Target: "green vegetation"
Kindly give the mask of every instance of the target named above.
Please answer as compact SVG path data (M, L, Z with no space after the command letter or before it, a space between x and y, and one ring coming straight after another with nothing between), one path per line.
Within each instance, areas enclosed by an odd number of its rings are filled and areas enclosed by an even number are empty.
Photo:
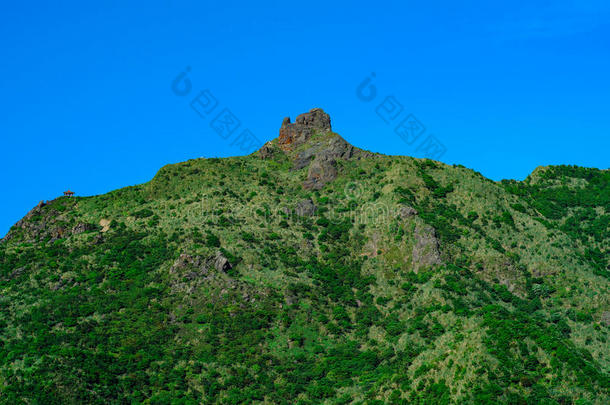
M289 404L539 404L605 404L610 401L609 286L610 172L567 166L540 168L524 181L492 182L465 167L409 158L374 155L366 159L340 161L338 177L319 191L302 189L307 169L294 170L284 154L265 161L254 154L246 157L194 160L162 168L151 182L94 197L57 199L29 214L0 245L0 403ZM317 208L313 215L296 215L297 204L310 198ZM438 243L441 264L431 258ZM423 233L424 224L435 228L432 234Z

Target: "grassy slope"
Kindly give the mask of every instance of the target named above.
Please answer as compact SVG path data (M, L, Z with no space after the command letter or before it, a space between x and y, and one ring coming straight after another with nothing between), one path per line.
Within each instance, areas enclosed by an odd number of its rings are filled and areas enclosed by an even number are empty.
M565 167L539 169L523 182L493 182L468 169L425 160L377 155L361 161L341 161L340 177L320 191L309 192L300 187L308 169L293 172L286 156L264 161L254 155L224 159L200 159L163 167L151 182L93 197L55 200L27 221L47 221L44 232L33 235L22 229L11 230L12 238L0 245L0 380L2 401L112 402L317 403L483 403L492 400L509 403L608 403L610 356L604 312L608 310L608 171ZM436 227L444 264L412 272L411 253L415 242L414 229L424 222ZM172 266L181 254L207 259L220 250L235 266L231 270L193 277L188 270ZM288 211L305 198L312 198L319 210L314 217L300 217ZM405 204L415 207L420 215L402 219L397 210ZM93 230L75 235L69 231L78 223L94 224ZM54 241L48 231L57 228L69 230ZM106 233L98 225L103 218L112 223Z

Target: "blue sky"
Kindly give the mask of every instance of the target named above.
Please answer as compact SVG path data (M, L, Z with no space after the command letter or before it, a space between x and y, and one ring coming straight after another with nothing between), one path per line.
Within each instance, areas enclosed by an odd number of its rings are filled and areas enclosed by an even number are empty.
M386 154L425 156L418 144L433 138L445 151L439 160L468 166L495 180L526 177L537 165L568 164L605 168L609 167L610 133L610 5L604 1L508 2L467 1L385 2L212 2L167 0L140 2L37 2L5 2L0 13L0 83L1 183L4 197L1 201L0 236L40 200L52 199L69 187L79 195L93 195L150 180L161 166L198 157L230 156L244 154L235 139L246 128L262 143L277 136L283 116L293 117L314 107L324 108L332 117L333 128L354 145ZM240 128L225 140L210 125L216 114L226 108L240 121ZM188 104L204 89L218 101L216 109L202 118ZM411 113L426 132L405 142L394 130ZM190 94L181 97L172 91L172 81L189 66ZM377 96L369 102L357 96L357 88L370 75ZM388 113L388 96L398 114Z

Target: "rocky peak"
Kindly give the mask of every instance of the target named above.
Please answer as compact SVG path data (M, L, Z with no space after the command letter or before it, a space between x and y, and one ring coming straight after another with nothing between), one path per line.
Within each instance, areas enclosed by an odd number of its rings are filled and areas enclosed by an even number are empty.
M304 189L319 189L339 175L337 168L337 160L348 160L354 158L359 159L373 155L371 153L355 148L340 136L331 130L331 120L329 115L319 108L315 108L306 113L298 115L292 124L289 117L284 118L277 140L268 142L258 151L260 159L270 159L277 153L286 153L293 162L293 170L308 168L307 177L303 184Z
M280 148L286 152L291 151L308 141L314 133L318 132L322 133L331 131L331 124L329 115L319 108L314 108L307 113L299 114L293 124L289 117L284 118L280 131L278 141Z
M296 117L295 124L301 125L315 129L318 129L324 131L331 131L331 122L330 117L323 109L319 108L313 108L307 113L301 114Z

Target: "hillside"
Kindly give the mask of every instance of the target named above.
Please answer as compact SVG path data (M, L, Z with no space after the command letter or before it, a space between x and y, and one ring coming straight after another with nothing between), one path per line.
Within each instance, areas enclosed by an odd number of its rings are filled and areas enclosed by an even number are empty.
M330 117L319 108L282 123L279 136L249 156L217 159L197 159L164 167L147 183L92 197L61 198L38 205L12 228L0 244L0 399L1 403L304 404L417 404L482 403L606 404L610 402L610 171L569 166L539 167L525 181L491 181L473 170L424 159L376 154L356 148L332 131Z

